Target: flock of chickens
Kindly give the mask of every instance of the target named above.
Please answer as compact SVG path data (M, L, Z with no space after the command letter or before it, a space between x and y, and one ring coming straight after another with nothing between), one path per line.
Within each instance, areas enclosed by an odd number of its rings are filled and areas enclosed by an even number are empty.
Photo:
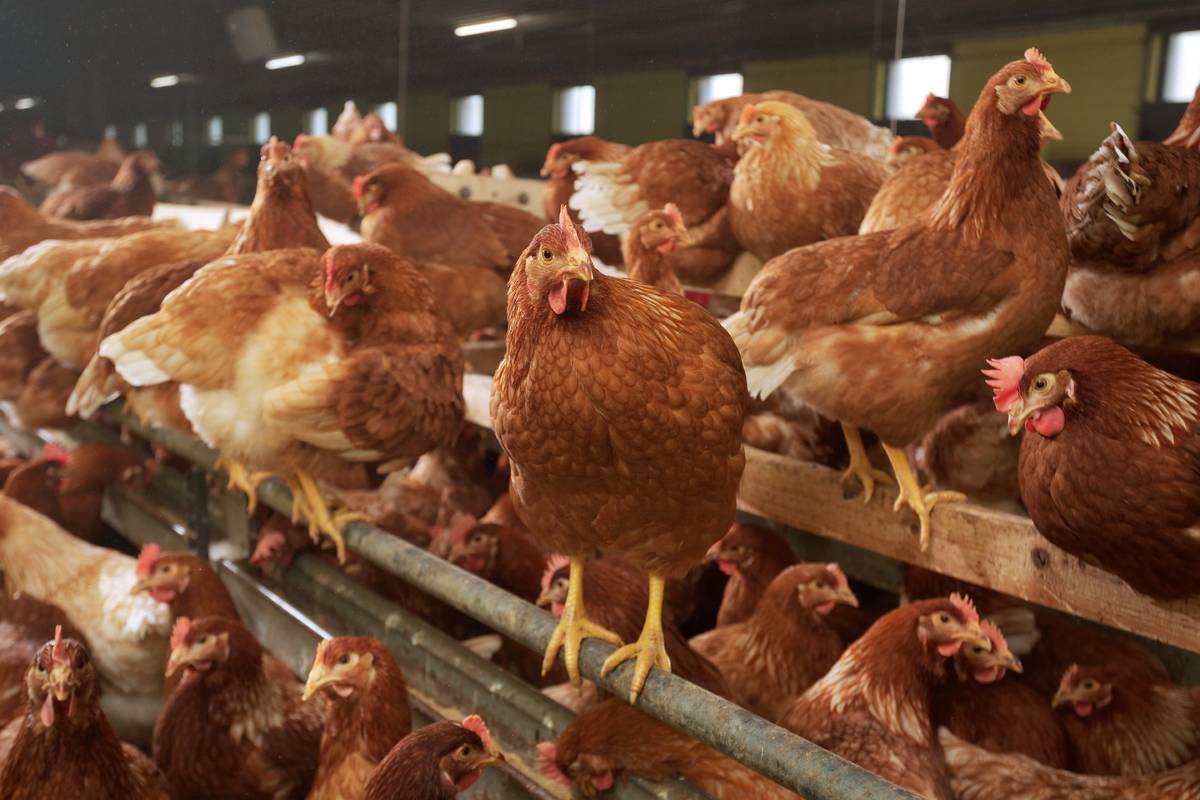
M553 145L546 158L545 220L508 206L454 197L427 176L436 166L348 107L332 135L264 145L249 218L218 230L187 231L152 219L157 158L140 151L103 170L88 153L37 162L25 174L59 185L38 210L0 186L0 402L19 426L66 428L120 396L143 424L188 430L220 452L222 466L260 523L253 564L270 573L306 550L460 640L489 633L476 622L346 550L341 528L362 518L552 612L559 624L544 655L489 636L491 658L578 712L556 741L537 746L541 774L592 797L629 775L685 778L718 800L798 796L635 707L650 670L670 670L930 800L1200 799L1200 690L1177 685L1150 652L997 593L910 567L902 603L849 580L837 564L799 563L779 533L734 521L745 444L842 467L870 499L877 482L893 482L932 547L936 506L972 497L1023 505L1046 538L1160 599L1200 592L1200 389L1101 336L1069 337L1038 350L1057 312L1129 344L1148 345L1200 329L1200 92L1166 143L1132 142L1119 127L1065 185L1038 155L1043 141L1060 137L1043 111L1070 86L1033 47L988 80L969 116L932 95L920 113L934 138L896 139L855 114L784 91L700 105L694 127L717 141L670 140L629 147L587 136ZM173 456L127 441L1 459L0 798L442 798L457 795L505 757L479 717L412 730L404 676L386 647L369 637L339 637L321 644L305 684L261 648L208 561L148 545L137 558L120 552L98 514L106 485L144 483ZM463 418L464 342L505 338L490 401L499 458ZM684 286L714 281L745 251L764 261L735 312L720 321ZM581 679L578 652L586 637L618 645L602 671L633 661L629 703ZM295 506L290 517L256 509L257 486L272 476L288 482ZM360 220L363 243L330 245L315 215ZM232 195L236 168L212 178Z

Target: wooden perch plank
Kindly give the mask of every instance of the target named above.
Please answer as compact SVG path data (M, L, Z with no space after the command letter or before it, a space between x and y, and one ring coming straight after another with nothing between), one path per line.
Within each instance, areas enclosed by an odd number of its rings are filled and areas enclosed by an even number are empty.
M920 552L915 516L892 512L895 492L887 487L877 487L873 500L865 505L860 496L844 497L838 471L747 447L747 467L740 488L739 506L746 512L1017 597L1194 652L1200 652L1200 597L1164 603L1140 594L1110 574L1090 566L1044 540L1028 518L967 503L939 506L933 513L933 540L928 553ZM490 428L488 406L491 378L481 375L466 375L464 386L468 421Z
M1200 652L1200 597L1166 603L1139 594L1114 576L1082 562L1043 539L1028 518L966 503L940 506L933 512L933 539L928 553L919 551L916 517L891 511L896 494L888 487L878 487L870 503L864 504L858 495L846 499L835 470L747 447L747 467L742 480L739 504L745 511L1052 608L1195 652Z

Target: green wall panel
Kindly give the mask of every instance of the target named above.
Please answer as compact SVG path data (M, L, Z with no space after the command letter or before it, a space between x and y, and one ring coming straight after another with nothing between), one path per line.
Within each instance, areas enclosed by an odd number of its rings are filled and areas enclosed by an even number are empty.
M528 173L541 167L551 140L553 100L553 89L549 83L522 83L496 86L484 91L484 128L482 143L483 166L505 163L514 169Z
M596 134L605 139L635 145L654 140L680 137L689 129L690 109L687 105L688 77L684 70L657 70L637 73L625 73L602 76L596 79Z
M873 81L873 65L868 51L795 59L752 61L744 65L745 92L759 92L775 89L790 90L812 98L826 101L867 116L872 113Z

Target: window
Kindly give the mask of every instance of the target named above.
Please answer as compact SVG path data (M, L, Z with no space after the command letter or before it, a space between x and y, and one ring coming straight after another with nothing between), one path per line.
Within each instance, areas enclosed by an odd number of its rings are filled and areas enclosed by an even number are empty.
M398 108L396 102L386 102L375 107L374 110L379 116L387 130L395 132L398 126Z
M329 127L328 122L328 113L326 108L320 107L306 112L304 125L306 133L310 135L324 135L328 134Z
M580 85L562 89L558 92L556 100L556 132L574 135L589 135L595 132L595 87L590 85Z
M1200 81L1200 30L1172 34L1168 40L1163 84L1162 99L1168 102L1190 102Z
M207 125L207 141L210 146L218 146L222 144L223 140L223 120L219 115L209 118Z
M144 148L148 146L148 129L146 123L140 122L135 125L133 135L133 144L135 148Z
M264 144L269 141L271 133L271 124L269 112L261 112L254 115L252 119L252 135L254 143Z
M114 124L109 124L105 126L103 135L105 139L117 139L118 135L118 127Z
M454 98L452 105L451 133L462 136L482 136L484 123L484 104L482 95L470 95Z
M721 99L738 96L743 93L743 77L741 73L725 73L705 76L697 78L697 104L702 104Z
M947 54L899 59L891 63L888 73L887 94L887 117L894 119L911 118L921 107L929 92L939 96L948 96L951 66L951 59Z
M181 147L184 142L184 126L183 122L178 120L170 123L168 130L170 145L174 147Z

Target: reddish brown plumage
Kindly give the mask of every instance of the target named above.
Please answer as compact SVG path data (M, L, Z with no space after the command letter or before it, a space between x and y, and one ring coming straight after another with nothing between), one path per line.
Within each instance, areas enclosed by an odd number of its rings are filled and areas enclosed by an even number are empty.
M485 516L474 524L450 528L444 535L448 536L446 559L463 568L530 602L535 602L541 589L541 579L545 566L546 556L537 540L516 515L511 499L505 493Z
M671 257L687 233L678 209L671 203L661 210L651 210L637 219L632 226L623 245L623 261L629 278L647 284L667 293L683 295L684 290L671 265Z
M158 170L160 165L158 158L150 151L138 151L127 156L109 184L105 186L87 186L62 190L50 195L43 203L39 210L44 214L61 218L81 220L114 219L131 216L149 216L154 209L156 194L150 176Z
M1102 337L1073 337L1048 346L1025 361L1015 405L1008 407L1010 419L1027 425L1021 448L1019 479L1022 499L1039 531L1058 547L1093 561L1147 595L1170 598L1195 594L1200 558L1200 386L1154 368L1129 351Z
M594 136L582 136L550 145L540 174L547 179L544 184L542 197L544 218L550 222L556 221L561 207L568 204L575 190L576 174L572 165L578 161L617 161L631 149L626 145L609 142ZM615 266L622 263L622 244L617 236L600 232L591 233L595 255L604 263ZM579 223L578 210L571 209L572 220Z
M8 758L0 772L0 797L4 800L59 800L74 797L102 800L166 800L170 796L163 776L142 752L120 742L99 705L99 680L86 648L76 640L58 638L40 647L26 674L27 705L24 718Z
M329 248L329 243L319 228L308 194L306 173L294 156L288 144L273 137L263 146L258 171L257 185L250 215L237 237L230 246L227 254L255 253L292 247L309 247L323 251Z
M78 221L47 217L30 205L12 187L0 186L0 218L5 220L4 228L0 233L0 262L38 242L49 239L62 240L96 238L122 235L161 226L173 226L171 222L155 223L148 216L126 217L116 220Z
M709 552L707 557L717 561L721 571L729 575L717 620L718 627L744 621L750 617L763 593L776 575L796 561L795 555L785 537L770 529L750 523L736 523Z
M965 492L973 500L1005 504L1014 510L1019 509L1020 499L1017 474L1020 444L1008 436L1003 418L995 413L994 405L988 399L955 408L941 417L913 448L913 466L922 470L936 488Z
M914 115L925 124L937 145L943 149L950 149L961 140L965 132L966 118L957 104L952 99L939 97L930 93L921 108Z
M408 735L391 750L368 781L362 800L393 800L398 797L407 800L450 800L475 782L484 767L504 763L503 756L497 751L486 728L478 717L469 717L461 724L444 721L434 723Z
M339 637L322 643L318 648L306 691L319 691L325 700L326 718L320 745L319 762L312 789L306 800L338 800L361 797L370 775L395 744L412 731L405 679L393 656L379 640L367 637Z
M945 660L956 652L955 646L991 645L981 631L974 608L957 597L911 603L885 615L842 655L829 673L804 693L780 719L780 725L929 800L950 800L951 793L930 718L932 687L947 674Z
M301 800L307 794L316 767L323 717L317 701L301 702L301 684L290 674L282 675L265 669L263 648L239 622L210 617L185 624L177 620L168 670L184 670L187 676L167 701L155 726L154 757L170 781L174 800L198 800L216 797L237 797L256 800Z

